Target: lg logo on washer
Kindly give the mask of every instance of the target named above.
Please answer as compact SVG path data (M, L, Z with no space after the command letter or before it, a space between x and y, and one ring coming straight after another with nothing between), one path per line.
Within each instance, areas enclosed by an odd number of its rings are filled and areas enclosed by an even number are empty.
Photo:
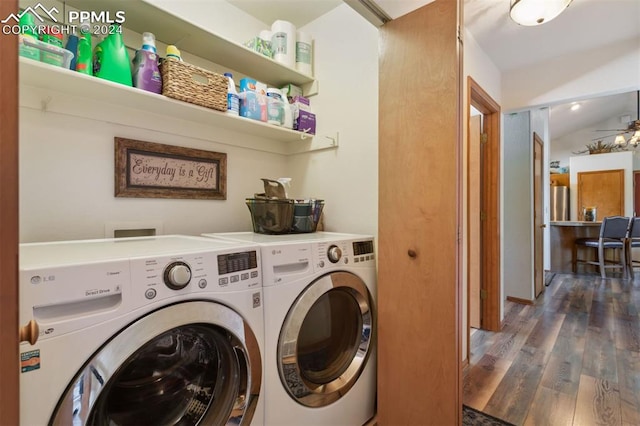
M31 277L30 282L35 285L45 282L55 281L55 275L51 275L43 277L39 275L36 275Z

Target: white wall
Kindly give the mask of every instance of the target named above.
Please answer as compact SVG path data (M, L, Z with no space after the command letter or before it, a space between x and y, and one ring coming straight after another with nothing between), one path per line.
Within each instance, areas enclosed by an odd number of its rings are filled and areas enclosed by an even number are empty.
M512 297L527 300L533 300L533 248L532 233L533 214L532 195L532 141L531 114L527 111L504 115L504 175L503 179L504 185L503 250L503 265L505 297Z
M305 28L316 40L316 72L320 85L320 95L312 98L312 104L318 117L318 138L339 132L341 147L336 150L287 157L259 150L262 143L267 151L273 142L244 134L198 125L103 103L100 99L91 102L56 92L47 112L40 111L40 99L50 94L37 89L22 90L20 114L20 237L22 242L105 237L105 228L114 222L137 225L161 225L164 233L196 234L215 231L251 230L251 221L244 199L262 191L261 177L293 176L292 194L326 199L327 230L377 234L377 30L345 5ZM228 153L227 201L114 198L114 136ZM241 12L226 2L151 0L169 11L239 43L254 35L265 27L263 23ZM185 60L221 73L221 67L183 53ZM135 48L141 39L136 33L126 33L125 44ZM255 149L238 147L249 140ZM82 118L73 114L83 109Z
M570 185L570 210L571 220L577 220L578 214L578 209L583 207L578 205L577 198L577 186L578 182L577 173L582 172L617 169L624 169L624 197L625 201L624 216L633 216L633 182L634 156L632 152L616 152L611 153L577 156L570 158L570 169L569 173Z
M332 231L363 233L377 235L378 219L378 29L344 3L301 29L314 37L315 75L320 82L318 95L311 98L311 104L318 117L316 138L335 137L339 133L339 148L293 156L288 158L287 169L292 179L292 193L299 197L313 197L325 199L325 230Z
M542 106L600 95L626 92L636 90L640 85L640 43L636 40L630 40L626 42L600 48L587 52L564 56L531 66L505 73L502 81L503 105L506 111L535 106Z
M105 227L114 221L137 227L161 223L164 234L179 233L186 234L251 229L250 215L243 199L261 189L260 177L285 174L286 157L204 140L179 136L179 127L175 133L153 131L101 121L20 107L20 241L25 242L93 238L105 237ZM227 153L227 200L181 200L114 197L114 136ZM244 136L229 134L230 139L220 138L227 142Z

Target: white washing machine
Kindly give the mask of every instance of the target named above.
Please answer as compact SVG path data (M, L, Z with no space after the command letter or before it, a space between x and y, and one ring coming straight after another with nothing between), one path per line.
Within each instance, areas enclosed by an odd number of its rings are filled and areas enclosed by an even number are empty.
M151 237L20 244L20 322L27 325L21 331L20 417L23 425L236 425L263 424L263 311L259 247L250 244L182 236Z
M275 235L242 233L205 234L205 236L261 244L262 253L265 329L265 424L269 426L299 425L363 425L374 416L376 396L375 316L376 272L373 236L319 232L309 234Z

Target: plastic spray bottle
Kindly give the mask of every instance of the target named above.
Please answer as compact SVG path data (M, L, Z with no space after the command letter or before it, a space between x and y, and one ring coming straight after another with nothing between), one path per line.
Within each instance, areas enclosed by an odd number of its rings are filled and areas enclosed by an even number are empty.
M156 53L155 38L154 34L146 31L143 35L143 44L141 49L137 50L133 62L132 79L134 87L155 93L161 93L162 89L162 81L158 63L158 57Z
M233 78L232 73L227 73L224 73L224 75L228 80L227 106L227 113L234 115L239 115L239 98Z

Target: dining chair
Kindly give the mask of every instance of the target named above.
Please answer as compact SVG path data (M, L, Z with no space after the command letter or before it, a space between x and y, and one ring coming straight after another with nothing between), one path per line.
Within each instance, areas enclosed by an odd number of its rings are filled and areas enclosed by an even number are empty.
M602 278L606 278L606 269L622 269L623 277L627 278L628 260L626 252L628 243L627 242L632 221L630 217L616 216L611 216L603 218L598 238L577 238L574 243L572 256L573 262L573 272L576 272L578 263L597 265ZM597 249L597 260L578 259L578 249L582 247ZM610 249L615 251L620 250L619 261L609 261L605 259L605 249Z

